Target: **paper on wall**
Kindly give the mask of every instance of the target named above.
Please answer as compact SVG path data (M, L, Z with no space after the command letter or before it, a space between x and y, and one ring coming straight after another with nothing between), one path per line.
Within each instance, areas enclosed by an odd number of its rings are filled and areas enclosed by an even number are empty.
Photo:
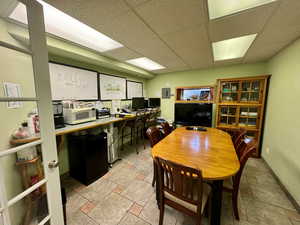
M3 83L4 87L4 92L6 97L10 97L15 98L13 97L19 98L17 97L22 97L21 90L21 86L20 84L5 82ZM8 102L7 105L8 108L18 108L22 107L22 102Z

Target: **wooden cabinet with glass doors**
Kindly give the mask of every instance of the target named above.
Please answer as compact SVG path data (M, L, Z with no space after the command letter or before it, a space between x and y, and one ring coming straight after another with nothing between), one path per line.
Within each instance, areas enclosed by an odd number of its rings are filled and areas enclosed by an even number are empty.
M228 131L235 129L243 128L247 130L247 136L250 138L255 138L258 143L258 150L255 155L256 157L260 157L260 150L262 130L264 118L264 112L269 75L265 76L253 77L244 78L224 79L218 79L217 107L216 127L223 130Z

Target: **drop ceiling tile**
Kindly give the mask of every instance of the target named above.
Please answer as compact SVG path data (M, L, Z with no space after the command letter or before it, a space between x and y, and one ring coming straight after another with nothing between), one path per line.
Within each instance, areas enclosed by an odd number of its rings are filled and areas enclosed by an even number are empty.
M263 30L258 36L251 47L248 51L245 58L244 62L255 62L265 60L270 58L277 54L279 51L288 45L296 39L300 37L300 25L299 21L300 15L300 1L296 0L283 0L278 8L266 25Z
M153 60L166 67L167 68L186 68L187 66L164 42L157 38L154 38L150 40L146 40L144 44L143 42L141 45L137 45L136 44L135 49L143 55Z
M254 44L249 50L246 55L244 59L244 62L249 63L261 61L266 60L272 57L278 53L279 51L290 43L290 41L274 42L267 42L259 41L255 43Z
M136 7L142 4L144 4L152 0L123 0L125 1L132 7Z
M242 36L250 34L254 34L260 32L278 5L278 2L274 2L263 6L252 9L230 16L224 17L219 19L211 20L209 23L209 28L210 38L212 42L215 42L233 38Z
M274 15L270 21L268 25L269 26L279 27L284 26L294 26L299 25L300 11L300 1L298 0L282 0L279 8Z
M211 45L209 41L205 26L204 25L200 26L197 26L176 32L161 36L175 52L192 68L202 68L207 67L212 65L212 58Z
M157 0L153 0L146 4L141 5L135 9L138 14L144 19L149 26L159 34L164 34L176 31L188 27L202 24L206 21L204 6L203 1L197 0L165 0L161 1Z
M47 2L62 11L88 25L96 29L100 26L97 25L104 23L107 23L113 18L125 12L130 10L127 4L122 0L87 0L89 1L83 0L44 0Z
M219 61L215 61L214 63L214 67L224 66L229 65L241 64L243 62L243 58L239 58L237 59L232 59Z
M134 12L130 11L113 18L109 21L102 23L98 25L100 30L112 37L123 44L129 48L133 49L137 46L143 45L146 46L148 40L152 39L157 38L156 34L155 34L136 16Z
M141 57L141 55L125 47L121 47L123 48L118 48L113 50L104 52L104 55L114 58L121 61L125 61L130 59L137 58Z

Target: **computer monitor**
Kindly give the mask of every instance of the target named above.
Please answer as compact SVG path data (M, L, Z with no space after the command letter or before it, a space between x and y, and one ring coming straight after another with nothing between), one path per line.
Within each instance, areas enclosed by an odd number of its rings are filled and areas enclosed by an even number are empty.
M135 98L132 98L132 109L135 110L143 109L145 108L145 104L144 97L139 97Z
M149 107L152 108L160 107L161 103L161 99L159 98L149 98Z
M190 103L176 103L175 106L175 123L178 124L186 126L202 126L211 127L212 125L212 104L208 104Z
M150 100L146 99L144 101L144 108L148 108L149 106L149 101Z

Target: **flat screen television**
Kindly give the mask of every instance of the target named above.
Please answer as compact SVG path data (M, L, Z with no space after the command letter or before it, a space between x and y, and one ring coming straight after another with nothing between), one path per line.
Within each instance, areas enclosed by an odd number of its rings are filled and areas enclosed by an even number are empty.
M187 126L202 126L211 127L212 125L212 104L189 103L176 103L175 106L175 123L180 125Z
M161 103L161 99L159 98L149 98L149 107L152 108L160 107Z
M144 108L148 108L149 104L149 100L144 100Z
M135 97L137 98L132 98L132 109L135 110L144 109L145 107L145 101L144 97Z

